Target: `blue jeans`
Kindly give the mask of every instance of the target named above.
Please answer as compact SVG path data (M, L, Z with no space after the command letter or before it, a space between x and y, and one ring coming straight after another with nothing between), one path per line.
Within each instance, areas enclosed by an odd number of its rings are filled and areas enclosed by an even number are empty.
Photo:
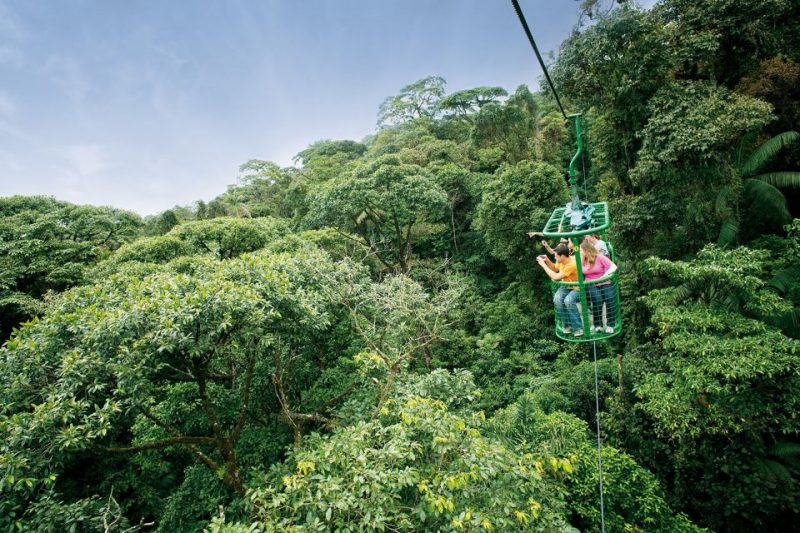
M603 305L606 304L606 309L607 327L615 328L617 310L616 305L616 296L613 284L609 283L601 285L587 285L586 288L587 295L590 300L590 305L592 312L594 326L602 326L602 315Z
M562 328L567 327L571 327L575 330L582 329L581 319L576 305L580 297L580 292L577 290L572 290L563 286L558 288L553 298L554 305L559 316Z

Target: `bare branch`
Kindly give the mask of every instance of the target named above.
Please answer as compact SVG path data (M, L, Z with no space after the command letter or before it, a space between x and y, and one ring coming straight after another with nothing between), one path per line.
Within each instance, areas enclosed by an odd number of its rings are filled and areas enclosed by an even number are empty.
M251 354L247 361L242 404L235 426L230 436L230 440L235 442L238 438L244 425L249 407L250 395L251 387L254 373L255 357Z
M104 452L111 453L136 453L147 450L161 449L172 446L179 445L205 445L214 444L214 439L210 437L202 437L178 436L128 447L99 447L98 449Z

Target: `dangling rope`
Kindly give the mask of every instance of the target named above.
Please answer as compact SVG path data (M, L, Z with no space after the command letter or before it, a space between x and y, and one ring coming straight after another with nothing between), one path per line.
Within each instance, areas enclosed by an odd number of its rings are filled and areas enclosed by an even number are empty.
M603 484L602 461L601 450L602 452L599 401L599 390L598 381L597 358L596 341L593 341L594 353L594 380L595 388L596 410L596 422L598 457L599 487L600 503L601 527L601 532L605 533L604 512L604 499Z
M517 0L512 0L512 4L533 49L546 78L565 120L568 118L564 110L557 92L553 84L535 41L530 30Z

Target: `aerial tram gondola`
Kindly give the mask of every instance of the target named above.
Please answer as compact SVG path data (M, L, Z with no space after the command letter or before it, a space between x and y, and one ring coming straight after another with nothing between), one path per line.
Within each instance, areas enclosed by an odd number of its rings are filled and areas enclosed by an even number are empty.
M568 330L563 317L556 308L555 332L557 337L569 342L592 342L594 354L594 375L597 446L598 486L601 527L601 532L605 533L602 447L597 356L597 341L613 337L622 333L618 273L616 269L607 276L586 282L582 265L580 246L583 236L599 234L603 241L612 222L607 202L587 203L580 200L577 187L576 168L579 160L583 161L584 150L583 133L580 112L567 117L517 0L511 0L513 6L539 62L565 120L573 119L578 149L570 163L568 173L572 199L565 206L555 208L541 233L547 238L567 239L573 243L578 282L552 281L555 305L555 293L562 288L570 290L575 286L579 292L580 320L583 331L579 336ZM593 302L596 307L590 318L588 292L600 285L610 289L610 297L603 299L603 307L598 314L597 301ZM607 243L610 259L615 260L613 246Z
M614 337L622 332L618 276L618 271L614 271L598 279L585 280L581 257L581 243L585 235L599 235L602 241L606 242L611 261L615 259L613 246L607 242L606 234L611 224L611 217L607 202L587 203L580 200L577 187L576 168L578 161L583 159L583 133L580 113L568 116L574 122L578 148L569 165L569 182L571 190L571 199L569 203L554 210L541 233L548 239L565 239L571 242L574 253L578 280L572 282L551 280L554 297L561 287L579 291L579 313L583 334L576 336L565 321L564 314L555 309L555 332L557 337L570 342L590 342ZM590 292L594 299L599 301L591 301Z
M565 120L573 120L577 142L577 151L570 163L568 171L571 199L569 203L554 210L541 233L547 238L566 239L571 242L574 253L578 280L573 282L552 281L556 321L555 332L557 337L570 342L591 342L610 338L622 333L618 276L617 271L587 283L584 276L580 252L580 244L584 236L599 234L603 241L612 222L607 202L589 203L581 201L578 194L576 171L578 161L583 162L584 149L583 132L580 112L567 116L517 0L512 0L512 4L532 47ZM576 335L567 324L555 301L555 296L561 287L579 291L581 327L576 326L576 332L583 331L582 335ZM601 287L603 292L602 304L597 301L597 289ZM611 260L614 261L613 246L607 245ZM595 301L591 301L588 292L595 294ZM590 304L596 306L590 314Z

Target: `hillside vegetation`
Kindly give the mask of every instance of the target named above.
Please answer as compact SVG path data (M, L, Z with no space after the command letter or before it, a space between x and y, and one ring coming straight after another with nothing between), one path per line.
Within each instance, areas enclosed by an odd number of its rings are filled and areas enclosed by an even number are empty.
M45 197L0 197L0 531L80 532L433 531L600 531L593 351L590 344L567 344L555 338L551 282L535 264L541 245L529 238L570 195L563 176L576 142L549 92L533 93L527 88L480 87L448 93L445 80L433 75L405 86L377 109L378 129L362 140L319 140L298 154L293 168L255 159L242 164L239 180L216 198L146 217L107 207L77 206ZM800 134L800 4L789 0L662 0L649 10L584 1L586 26L578 26L550 67L567 109L584 111L587 152L579 189L588 201L609 201L622 296L624 334L597 345L606 531L791 531L800 517Z

